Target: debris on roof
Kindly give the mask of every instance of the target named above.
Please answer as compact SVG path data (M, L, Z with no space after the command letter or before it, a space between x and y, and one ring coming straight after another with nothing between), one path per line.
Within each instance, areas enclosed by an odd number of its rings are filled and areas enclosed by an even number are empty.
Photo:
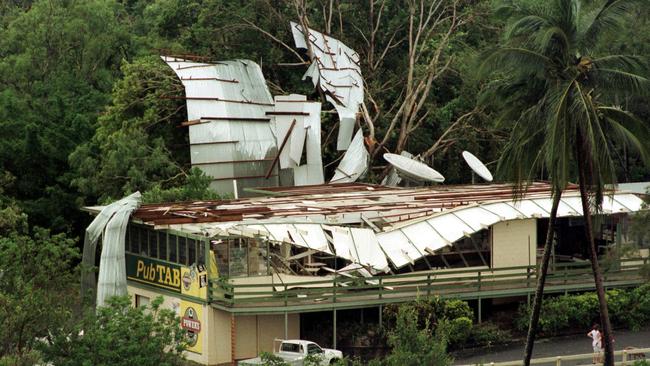
M362 129L359 129L343 157L336 170L334 175L330 181L330 183L349 183L354 182L365 174L368 167L369 159L369 155L364 144Z
M277 144L269 123L270 119L266 113L274 109L273 100L259 65L249 60L238 60L218 62L213 64L172 57L162 56L163 60L173 69L185 87L188 118L190 149L192 165L200 168L209 176L213 177L212 188L221 193L230 193L237 197L244 193L246 187L279 186L279 179L277 169L271 175L266 174L273 159L277 154Z
M512 185L503 184L462 185L404 189L356 184L310 186L291 188L274 188L275 192L284 195L234 200L172 204L144 205L134 214L135 218L147 223L205 236L234 235L256 238L261 237L275 243L285 243L328 254L332 254L378 272L390 270L389 262L397 270L454 243L462 238L502 221L549 217L552 203L550 184L534 183L520 200L513 201ZM636 194L617 192L606 196L603 205L603 213L626 213L639 211L644 203ZM570 186L564 193L558 209L558 217L580 217L582 213L579 193L576 186Z
M294 22L290 22L291 31L297 48L312 49L312 63L303 78L310 77L315 87L320 88L326 95L326 99L336 107L340 122L337 143L337 150L347 150L351 142L357 113L364 99L364 89L359 56L356 52L338 40L310 28L305 33L300 25ZM311 45L308 48L307 41Z

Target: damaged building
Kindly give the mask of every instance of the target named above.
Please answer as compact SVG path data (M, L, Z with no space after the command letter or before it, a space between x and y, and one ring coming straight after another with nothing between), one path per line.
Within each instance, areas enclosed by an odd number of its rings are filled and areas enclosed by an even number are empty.
M276 338L301 338L309 322L308 313L327 313L332 324L331 345L336 348L337 312L352 309L373 309L380 324L383 305L411 301L423 296L453 297L475 301L480 322L484 304L503 297L528 297L535 292L538 259L545 240L551 208L551 187L545 182L533 183L522 197L514 202L512 185L503 183L398 187L401 178L441 183L445 177L405 153L392 159L408 162L390 173L384 185L356 183L366 172L369 157L356 116L363 104L363 87L358 54L336 39L293 23L289 24L297 47L308 50L311 64L305 75L334 108L339 118L336 148L342 154L332 177L324 177L321 141L321 103L297 94L271 96L259 66L250 60L212 62L186 55L161 56L184 84L188 118L183 124L189 133L191 163L212 178L211 187L228 199L211 201L140 205L137 193L106 207L86 207L97 217L87 231L84 262L93 264L96 241L103 238L97 298L99 306L108 295L129 293L135 306L145 305L155 296L164 296L163 306L175 310L190 336L187 357L203 365L217 365L255 356L262 351L271 351ZM558 210L551 269L545 292L584 291L594 287L585 250L582 206L577 185L564 190ZM605 197L597 229L598 245L604 252L625 245L630 215L642 209L643 201L636 192L610 190ZM606 273L606 286L635 286L642 280L637 269L648 260L648 249L616 257L618 265ZM492 176L472 154L473 162L480 165L477 174L491 182Z

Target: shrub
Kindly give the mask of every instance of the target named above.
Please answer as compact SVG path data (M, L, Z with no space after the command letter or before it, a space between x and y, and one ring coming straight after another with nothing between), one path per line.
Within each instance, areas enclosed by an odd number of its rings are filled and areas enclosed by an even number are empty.
M547 335L553 335L568 329L588 329L593 322L597 322L599 317L599 307L597 294L592 292L574 295L567 295L551 298L546 298L543 303L538 326L538 330ZM608 309L613 324L636 330L650 322L650 283L632 290L615 289L607 291ZM527 304L522 304L519 308L514 324L519 331L527 331L530 309Z
M427 323L422 329L418 323L418 308L410 305L401 305L398 310L394 328L389 332L388 343L391 348L391 352L382 363L387 366L447 366L451 364L451 360L446 351L446 334L449 334L442 322L435 335L433 335Z
M262 365L267 366L288 366L290 365L286 362L280 357L268 352L263 352L260 354L260 358L262 362Z
M448 331L449 347L454 349L458 348L462 348L466 343L471 333L473 326L472 320L467 317L459 317L447 321L448 323Z
M186 332L180 328L180 320L172 310L160 308L164 298L158 297L152 300L150 306L132 308L130 298L126 297L110 297L105 307L98 308L97 312L89 311L83 319L70 328L53 331L50 342L43 345L41 349L44 361L59 366L105 365L120 366L138 365L143 366L179 366L183 364L182 353L187 346Z
M499 328L496 324L486 322L478 324L473 327L467 340L466 344L475 347L489 347L500 344L506 343L512 339L512 335L510 331Z

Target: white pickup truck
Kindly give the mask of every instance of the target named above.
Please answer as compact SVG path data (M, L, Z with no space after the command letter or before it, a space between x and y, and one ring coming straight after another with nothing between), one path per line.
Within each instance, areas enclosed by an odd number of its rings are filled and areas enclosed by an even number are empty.
M338 360L343 358L342 352L338 350L323 348L314 342L303 340L275 340L280 343L279 349L276 353L274 344L274 355L280 357L287 363L292 366L303 366L305 359L308 355L316 355L316 357L320 359L320 365L323 366L334 364ZM239 361L238 365L242 366L249 365L260 365L263 363L260 357Z

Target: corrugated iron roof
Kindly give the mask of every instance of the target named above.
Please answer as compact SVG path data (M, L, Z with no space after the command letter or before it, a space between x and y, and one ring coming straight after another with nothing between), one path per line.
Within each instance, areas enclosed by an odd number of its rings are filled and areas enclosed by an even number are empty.
M392 223L429 215L460 206L497 200L509 199L513 197L512 184L449 185L413 188L402 188L352 183L354 184L329 184L295 187L285 187L263 188L271 195L263 197L213 201L170 203L143 205L133 216L141 221L156 225L266 220L279 220L292 218L303 221L315 218L322 222L338 222L342 224L360 223L363 219L381 219L387 223ZM535 182L528 189L525 197L550 197L550 184L542 182ZM566 191L577 191L577 186L573 185Z

